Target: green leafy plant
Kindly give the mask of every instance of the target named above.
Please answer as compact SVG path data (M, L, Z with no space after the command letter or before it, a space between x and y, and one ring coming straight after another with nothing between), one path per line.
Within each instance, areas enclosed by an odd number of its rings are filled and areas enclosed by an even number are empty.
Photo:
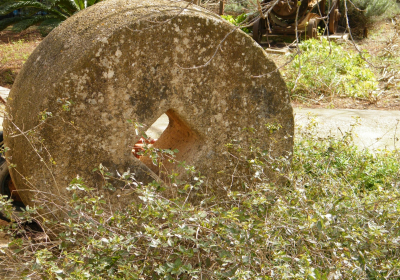
M255 10L256 5L251 1L249 0L229 0L225 2L225 13L235 15L239 15L247 12L247 13Z
M399 210L399 156L397 152L382 151L372 154L365 150L359 151L352 141L352 131L345 133L342 139L316 137L317 124L310 118L310 124L299 131L295 144L292 164L284 158L274 159L269 152L257 149L256 131L246 128L243 136L254 140L247 146L242 146L239 140L226 144L227 152L233 156L227 159L227 165L237 165L235 176L230 175L220 182L227 192L218 198L204 192L207 180L188 166L192 180L167 185L176 190L173 196L156 182L146 185L136 182L133 174L127 171L119 177L137 198L129 207L112 209L99 191L88 187L83 179L78 177L71 182L68 188L72 198L62 208L67 215L64 220L40 219L46 234L53 228L59 233L48 236L45 243L27 237L22 224L37 218L36 208L28 208L19 218L12 212L10 202L2 198L0 208L13 222L3 230L13 238L8 248L0 249L1 263L8 269L2 270L20 279L319 279L380 279L397 278L400 274L400 235ZM270 168L278 170L285 176L285 183L277 184L272 182L266 171ZM281 127L274 123L265 125L272 136ZM97 170L107 182L112 176L101 166ZM43 194L36 203L55 201ZM232 188L232 177L242 187ZM228 174L220 173L222 179Z
M102 0L46 0L42 2L34 0L3 0L0 6L0 16L11 15L13 11L20 10L20 15L18 16L5 18L0 21L0 31L10 26L11 26L14 31L19 32L28 28L33 25L38 25L43 33L47 33L52 29L57 26L63 21L77 12Z
M236 17L231 16L233 15L222 15L221 17L231 23L235 25L235 26L239 26L244 22L245 22L247 18L247 14L242 14ZM244 27L240 29L247 33L251 33L250 32L249 28L245 27Z
M369 68L367 63L361 58L360 54L345 50L339 45L333 42L329 42L325 39L319 40L311 39L303 42L300 46L301 55L296 54L292 62L284 73L289 88L294 96L338 96L364 98L368 99L372 97L378 85L375 75ZM368 57L368 53L363 53L363 57Z
M395 0L355 0L351 3L347 3L349 20L352 27L365 27L382 18L389 18L399 13L400 10Z

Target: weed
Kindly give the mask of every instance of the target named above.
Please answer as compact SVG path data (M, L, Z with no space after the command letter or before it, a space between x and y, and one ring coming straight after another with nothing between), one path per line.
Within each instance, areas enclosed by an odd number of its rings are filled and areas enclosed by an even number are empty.
M354 28L361 27L365 28L380 19L385 18L390 18L394 16L400 12L400 10L395 0L355 0L353 5L347 4L348 8L348 15L351 27ZM341 9L344 10L344 4L342 1L342 5Z
M254 1L246 0L228 0L230 1L226 1L225 10L226 13L235 15L239 15L244 13L245 12L254 11L256 6L253 2Z
M243 189L230 189L230 179L225 182L227 192L223 197L215 198L201 192L207 179L196 175L191 182L174 183L168 187L178 189L173 198L165 196L165 190L155 183L146 186L135 181L133 173L127 172L121 175L121 179L140 200L123 209L110 209L106 199L96 190L88 188L82 178L75 178L68 188L72 196L63 209L68 215L64 220L43 220L44 230L57 225L59 233L50 240L38 243L34 240L22 239L16 235L20 230L14 225L5 230L14 237L9 247L0 250L0 259L6 270L21 279L259 279L381 279L398 276L400 272L398 236L400 232L398 199L399 199L399 153L385 151L374 155L357 149L353 144L351 130L341 139L317 139L315 122L311 120L310 125L300 131L294 149L293 163L280 159L272 159L269 153L257 149L255 138L251 147L243 147L235 141L227 145L233 161L226 164L237 164L238 157L248 167L234 177L243 183ZM266 172L267 165L278 169L286 165L286 184L272 184ZM2 199L0 207L11 219L15 219L9 201ZM35 209L29 208L18 220L24 221L35 217ZM188 196L197 194L202 200L192 204ZM273 133L280 125L272 124L265 127ZM96 170L107 180L107 172L100 167ZM248 130L247 137L254 138L255 134Z
M241 14L240 16L234 17L230 15L222 15L221 17L228 21L236 26L240 26L242 23L246 21L247 17L247 15L245 14ZM251 33L250 32L249 28L245 27L240 29L247 33Z
M349 51L345 51L341 46L329 41L325 39L320 40L311 39L302 43L300 47L301 55L296 55L293 61L284 73L287 84L293 95L308 96L335 96L365 98L368 99L377 88L377 81L374 74L369 68L367 63L363 60L359 54ZM369 54L363 53L364 58Z

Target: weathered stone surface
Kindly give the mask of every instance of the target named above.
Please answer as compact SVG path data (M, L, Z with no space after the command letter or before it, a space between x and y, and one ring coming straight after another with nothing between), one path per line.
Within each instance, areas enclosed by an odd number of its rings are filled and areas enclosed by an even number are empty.
M149 163L137 159L132 155L131 148L138 139L130 120L145 124L144 131L165 112L170 118L170 125L156 143L156 147L178 149L177 158L197 167L209 179L207 183L210 188L220 185L215 175L223 166L224 144L233 139L240 140L242 128L253 127L262 141L263 148L272 150L274 155L287 155L292 151L293 115L287 90L279 72L272 72L276 67L263 50L248 36L225 21L205 10L195 6L184 9L189 3L161 0L138 1L124 0L107 0L87 9L69 19L47 36L30 57L18 77L10 93L8 115L5 124L6 146L10 148L6 155L17 168L11 169L11 175L25 203L32 204L33 192L22 191L28 189L43 191L66 197L66 188L71 180L79 175L91 186L101 188L103 180L92 170L102 164L113 174L122 173L128 169L136 173L140 181L146 182L158 176L149 170L158 171ZM272 141L269 133L265 128L266 123L280 123L283 128L273 135L280 141ZM114 202L119 201L123 206L130 198L122 195L124 190L108 195ZM261 78L253 77L262 74L268 74Z

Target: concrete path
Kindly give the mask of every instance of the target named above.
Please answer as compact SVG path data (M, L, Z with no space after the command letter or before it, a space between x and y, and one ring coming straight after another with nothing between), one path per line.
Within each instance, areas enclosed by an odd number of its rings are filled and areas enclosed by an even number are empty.
M385 149L393 150L400 147L398 139L400 139L400 111L363 110L341 109L304 109L294 108L295 116L296 132L302 127L306 127L310 120L314 118L317 122L317 128L318 136L323 137L331 136L341 138L348 131L352 128L352 124L354 124L358 121L360 125L354 127L355 142L361 148L367 148L372 150ZM168 124L168 117L164 114L146 131L147 135L155 139L159 137ZM6 99L10 90L0 87L0 96ZM2 124L3 118L0 116L0 125Z
M317 123L316 129L318 137L327 137L332 136L338 138L342 138L345 133L353 129L354 140L358 147L362 149L367 148L371 150L375 150L384 149L393 150L400 147L398 139L400 139L400 111L394 111L364 110L340 109L304 109L294 108L295 117L296 134L301 127L306 127L313 118ZM156 140L168 124L168 118L164 113L145 133L148 135ZM354 126L357 122L359 124Z
M354 126L353 130L354 134L354 140L358 147L362 149L367 148L371 150L387 149L392 150L400 148L399 137L400 139L400 111L365 110L343 109L301 109L295 108L295 115L296 131L302 126L306 126L310 121L313 116L317 122L317 132L318 136L323 137L333 136L339 138L343 137L344 134L352 129L352 125L358 121L359 125Z
M10 90L6 88L2 87L0 87L0 97L2 97L5 101L7 98ZM0 106L0 131L2 131L2 126L4 110L4 107L1 103Z
M4 99L6 99L8 96L10 89L2 87L0 87L0 96Z

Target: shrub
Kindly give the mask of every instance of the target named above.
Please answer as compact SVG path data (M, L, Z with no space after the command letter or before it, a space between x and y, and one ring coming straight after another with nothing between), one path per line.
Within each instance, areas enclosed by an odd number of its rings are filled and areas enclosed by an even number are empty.
M364 28L371 24L375 21L381 18L389 18L400 12L400 10L395 0L353 0L354 5L348 2L347 1L348 15L351 27L360 27Z
M247 12L255 10L255 5L248 0L229 0L225 2L225 12L226 14L235 15L239 15L245 13L249 13Z
M247 15L245 14L241 14L240 16L234 17L230 15L222 15L221 17L231 23L235 25L235 26L239 26L244 22L246 21L247 17ZM250 32L249 28L245 27L243 28L241 28L244 32L249 33L251 33Z
M283 74L285 78L289 89L294 96L339 96L348 97L369 98L373 95L373 91L377 89L377 82L374 73L368 68L368 64L363 60L359 54L345 50L339 45L333 42L329 42L325 39L320 40L311 39L303 42L300 46L301 55L296 54L292 62ZM363 53L364 58L369 54Z
M287 184L280 185L272 184L264 172L266 163L273 162L274 169L280 169L289 163L283 159L272 160L269 154L257 151L255 147L244 148L232 143L226 146L233 155L231 164L244 163L252 175L247 177L236 174L235 180L243 180L243 188L236 190L230 188L232 176L225 182L226 196L217 198L204 195L205 178L196 175L192 181L168 186L177 190L175 197L167 198L158 184L145 186L136 183L129 172L121 176L140 199L140 203L133 203L126 209L111 209L97 191L87 188L83 180L77 177L68 188L74 195L63 210L70 216L62 221L42 220L44 229L57 225L59 234L50 241L43 242L32 239L22 239L20 234L26 233L14 222L7 231L14 237L9 247L0 250L1 263L6 266L2 273L9 272L18 278L33 279L294 279L383 279L400 277L400 256L399 189L399 154L385 151L373 155L366 151L360 151L352 144L351 131L342 139L318 139L315 135L315 126L311 125L300 132L295 145L293 161L290 172L286 173ZM17 220L22 221L33 219L36 210L28 208ZM1 200L0 208L11 217L9 201ZM197 193L202 200L193 204L188 197Z
M103 0L48 0L44 1L28 0L3 0L0 6L0 16L6 16L11 14L15 11L19 11L19 15L14 17L7 17L0 20L0 31L10 26L12 26L13 31L19 32L28 28L34 25L38 25L43 35L48 33L63 21L77 12Z

